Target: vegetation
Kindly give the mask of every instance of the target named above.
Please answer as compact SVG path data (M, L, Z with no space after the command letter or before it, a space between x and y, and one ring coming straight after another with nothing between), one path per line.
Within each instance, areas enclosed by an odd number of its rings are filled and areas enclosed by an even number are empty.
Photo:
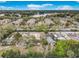
M53 40L59 38L60 39L59 37L65 37L64 33L60 33L60 35L57 35L57 32L55 36L54 33L53 34L49 35L50 33L47 32L54 32L57 30L59 31L61 30L65 30L67 29L71 31L77 31L79 28L79 15L78 13L79 11L55 11L49 10L51 11L45 10L29 10L27 11L0 11L2 12L2 16L0 16L0 48L2 49L0 53L1 57L8 58L18 58L22 57L31 58L36 58L36 57L38 58L43 57L43 58L47 57L51 58L51 57L55 58L59 57L58 58L64 57L62 58L66 57L70 58L70 57L72 58L79 57L79 41L74 39L75 40ZM29 34L27 33L31 31L36 32L44 32L44 36L43 34L39 34L37 33L33 35L32 34L32 33ZM72 33L70 34L66 34L69 36L74 36L79 38L79 32L77 37L77 35L72 35ZM19 49L16 50L14 49L9 49L7 48L13 47L13 46ZM45 39L48 39L49 37L50 42L47 40ZM48 34L48 38L47 38L46 38L47 34ZM29 48L33 48L33 49L29 50ZM38 47L39 49L38 51L37 49ZM33 50L34 48L35 48L35 50ZM39 51L43 50L42 51L42 52ZM37 38L39 37L40 39ZM52 43L55 42L54 44ZM8 43L13 43L11 44ZM52 40L50 40L51 38ZM52 46L53 44L53 48Z
M6 24L8 25L1 26L0 29L0 40L4 39L5 38L10 34L15 31L15 26L11 24Z
M11 49L12 50L7 50L3 52L2 57L7 58L19 58L20 56L20 51Z
M44 24L38 24L36 27L36 31L40 31L47 32L48 31L48 27Z
M79 57L79 53L78 55L79 51L79 41L71 40L58 40L56 43L55 48L51 51L48 53L47 57L56 57L56 58L69 57L69 58L72 57L70 58L75 57Z
M27 58L42 58L44 56L43 53L35 51L29 50L26 54Z
M16 42L20 41L22 36L20 33L16 33L14 36Z
M46 39L42 39L41 42L42 45L48 45L48 41L47 43Z
M31 49L27 50L29 51L23 54L21 54L19 50L15 50L13 49L7 50L2 53L2 57L3 57L7 58L5 57L10 58L17 58L21 57L32 58L38 58L47 57L52 58L50 57L57 58L68 57L68 58L72 57L70 58L75 57L79 57L79 41L73 40L58 40L55 45L56 46L52 49L53 50L49 49L47 54L45 55L44 56L43 52L35 51L34 49L34 51ZM44 53L45 53L45 52L44 51Z

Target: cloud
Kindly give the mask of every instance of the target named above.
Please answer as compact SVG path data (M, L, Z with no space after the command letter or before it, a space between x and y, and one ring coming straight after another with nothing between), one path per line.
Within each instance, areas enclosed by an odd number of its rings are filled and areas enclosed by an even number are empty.
M31 10L36 9L36 10L42 7L41 5L29 4L31 5L27 5L28 10L29 9L33 9Z
M63 5L65 6L59 6L55 9L58 10L74 10L74 8L73 7L68 5Z
M44 4L40 5L34 4L29 4L28 6L27 4L27 9L32 10L40 10L41 8L45 8L49 6L53 6L53 4Z
M75 1L78 3L79 3L79 1Z
M16 8L11 7L1 6L0 5L0 10L15 10Z
M53 6L53 4L44 4L40 6L43 6L41 7Z
M4 3L8 1L6 1L0 1L0 3Z

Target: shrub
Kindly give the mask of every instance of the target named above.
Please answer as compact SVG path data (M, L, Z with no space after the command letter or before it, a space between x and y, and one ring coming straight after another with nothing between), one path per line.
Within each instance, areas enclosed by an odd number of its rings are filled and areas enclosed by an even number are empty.
M11 49L12 50L5 50L7 51L3 52L2 57L7 58L19 58L20 56L20 51L17 50L15 51Z
M27 54L26 52L26 57L31 58L42 58L43 57L43 53L30 50L29 50Z
M51 51L49 51L48 55L47 53L47 57L57 57L55 58L62 57L79 57L79 41L73 40L58 40L56 43L55 48Z

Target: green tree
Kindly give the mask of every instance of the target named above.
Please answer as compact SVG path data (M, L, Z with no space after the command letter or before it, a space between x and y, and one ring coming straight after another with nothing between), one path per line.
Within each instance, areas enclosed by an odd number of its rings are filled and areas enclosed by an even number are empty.
M79 57L79 41L75 40L58 40L55 45L54 49L51 50L53 51L49 51L49 54L48 52L47 57L57 57L55 58L60 57Z

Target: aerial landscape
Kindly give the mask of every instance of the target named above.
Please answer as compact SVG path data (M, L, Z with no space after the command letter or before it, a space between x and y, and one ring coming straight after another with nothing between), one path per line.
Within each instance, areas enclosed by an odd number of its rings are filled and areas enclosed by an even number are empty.
M38 4L40 5L35 5L39 2L21 1L23 2L19 1L15 2L16 1L8 2L10 1L6 1L4 2L0 2L0 57L3 58L66 58L78 58L79 56L79 9L77 9L79 6L79 2L72 1L68 2L64 2L63 0L64 7L63 5L62 7L57 9L57 7L55 7L59 4L61 7L61 2L59 1L58 0L57 4L54 8L53 6L57 3L55 2L47 2L49 3L42 1ZM73 8L69 7L72 5L72 7L74 3L75 5ZM24 8L25 6L27 3L26 9ZM65 4L67 4L71 5L69 6ZM24 3L25 5L21 5ZM19 6L20 4L21 6ZM55 9L52 9L53 8Z

